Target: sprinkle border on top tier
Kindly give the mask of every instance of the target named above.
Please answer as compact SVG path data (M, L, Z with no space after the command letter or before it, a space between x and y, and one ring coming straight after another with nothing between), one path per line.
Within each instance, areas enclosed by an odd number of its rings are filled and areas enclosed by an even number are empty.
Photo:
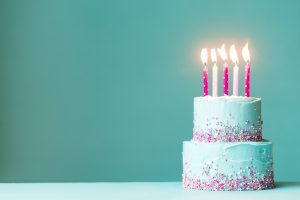
M261 120L261 116L259 116L258 121L255 123L251 122L248 120L245 121L245 126L246 124L247 128L242 128L239 124L234 126L229 124L229 120L225 123L221 121L216 117L213 117L212 120L207 120L206 126L207 127L196 130L194 127L193 135L193 139L194 141L203 142L231 142L254 141L262 141L262 127L263 121ZM232 115L229 115L230 118L232 118Z

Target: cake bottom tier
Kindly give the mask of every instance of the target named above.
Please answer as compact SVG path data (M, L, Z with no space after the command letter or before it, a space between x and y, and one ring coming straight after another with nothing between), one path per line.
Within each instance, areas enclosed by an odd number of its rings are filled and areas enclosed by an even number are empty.
M274 188L272 148L272 143L268 141L264 140L260 142L244 142L222 143L203 143L191 141L187 141L183 142L183 186L187 188L203 190L260 190Z

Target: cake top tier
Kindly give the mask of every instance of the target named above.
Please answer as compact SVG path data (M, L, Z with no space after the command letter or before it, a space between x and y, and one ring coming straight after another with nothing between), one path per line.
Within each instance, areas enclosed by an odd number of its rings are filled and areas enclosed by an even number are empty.
M207 96L203 97L194 97L194 140L201 142L228 142L251 141L258 141L262 140L262 130L261 107L261 99L253 97L227 96L216 97Z

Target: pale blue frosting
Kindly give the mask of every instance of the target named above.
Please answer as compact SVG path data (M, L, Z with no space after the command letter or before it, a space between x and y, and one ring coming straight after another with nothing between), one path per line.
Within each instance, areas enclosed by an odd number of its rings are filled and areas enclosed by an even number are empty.
M272 143L265 140L261 142L243 142L221 143L217 142L213 143L203 143L191 141L185 141L183 144L183 156L184 172L191 178L196 179L194 180L208 181L214 177L218 177L218 174L223 174L226 178L230 179L230 178L234 179L241 178L244 174L248 180L256 178L262 180L266 177L273 177ZM254 174L249 173L253 167ZM211 166L210 170L207 166Z
M194 97L194 133L197 132L202 134L211 133L214 137L215 132L219 130L225 130L225 125L228 132L236 132L233 134L245 134L245 132L249 135L255 136L260 134L259 138L252 139L254 140L261 140L262 123L261 112L261 98L247 97L226 96L216 97L207 96L205 97Z
M215 97L207 96L205 97L194 97L194 136L192 141L184 141L183 146L183 183L185 187L208 190L253 190L274 188L273 169L272 142L262 139L261 99L252 97L241 97L229 96Z

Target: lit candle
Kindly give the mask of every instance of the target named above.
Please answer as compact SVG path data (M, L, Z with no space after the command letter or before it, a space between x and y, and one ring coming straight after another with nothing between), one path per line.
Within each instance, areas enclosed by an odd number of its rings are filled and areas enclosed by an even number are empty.
M213 78L212 87L212 95L213 97L217 97L218 95L218 68L216 64L217 60L217 56L216 51L215 49L211 49L211 58L213 63L212 74L212 80Z
M238 81L239 73L239 69L237 65L238 61L238 58L236 50L234 45L233 44L230 48L230 57L232 61L235 65L233 69L233 96L238 96Z
M223 69L223 95L226 96L227 96L229 92L228 87L228 69L227 58L227 54L225 49L225 45L223 44L220 50L218 47L218 52L220 56L224 62Z
M244 84L245 94L244 92L245 97L250 97L250 56L248 47L248 43L245 43L247 44L243 47L242 52L243 59L246 61L245 72L245 80Z
M201 55L201 59L203 63L204 67L203 65L203 95L206 96L207 96L209 92L208 79L208 70L206 66L206 65L208 58L208 53L206 48L204 48L203 50L202 48Z

